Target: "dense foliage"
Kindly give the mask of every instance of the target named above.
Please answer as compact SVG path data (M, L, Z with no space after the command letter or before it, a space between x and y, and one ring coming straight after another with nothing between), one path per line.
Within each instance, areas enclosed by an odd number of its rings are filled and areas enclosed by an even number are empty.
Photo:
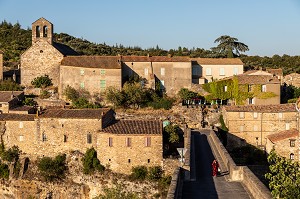
M148 171L147 167L143 166L135 166L137 167L132 167L132 172L130 177L133 179L141 180L145 180L148 174Z
M131 192L126 189L127 188L123 186L125 185L120 183L115 182L113 186L110 188L104 188L104 193L95 198L96 199L139 199L137 193Z
M40 76L33 79L35 80L32 80L31 84L36 88L45 88L52 85L52 79L48 77L50 76L47 75L43 75L45 76Z
M165 126L163 130L163 137L164 143L169 143L167 144L174 143L179 143L180 138L179 135L179 126L177 125L170 124L166 126Z
M20 86L20 85L13 81L7 80L3 80L5 81L0 81L0 91L20 91L24 89Z
M40 172L40 174L44 177L46 181L50 181L57 180L65 178L65 173L67 169L66 162L66 155L65 154L61 155L57 155L53 160L51 157L44 157L38 161L38 168Z
M197 93L189 90L190 89L185 88L181 88L179 92L178 93L179 98L182 100L187 100L197 97L198 95Z
M288 85L284 84L281 88L281 103L295 103L300 96L300 88L296 87L292 85Z
M97 153L95 149L94 148L90 148L89 150L88 148L83 158L82 157L83 169L84 174L91 174L95 172L96 171L104 171L104 169L105 169L103 165L101 165L99 159L97 157Z
M269 187L271 190L272 196L275 198L281 198L292 199L299 198L300 194L300 166L298 162L294 162L283 157L278 156L275 152L274 150L269 154L268 159L270 172L265 175L265 176L269 181Z

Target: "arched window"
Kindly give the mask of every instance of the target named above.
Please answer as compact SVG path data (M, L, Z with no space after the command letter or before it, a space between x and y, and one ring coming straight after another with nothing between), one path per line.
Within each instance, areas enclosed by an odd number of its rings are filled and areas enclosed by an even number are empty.
M294 160L294 154L292 152L290 155L290 159L293 160Z
M36 37L40 37L40 26L36 26Z
M47 26L43 26L43 37L47 37L48 30Z

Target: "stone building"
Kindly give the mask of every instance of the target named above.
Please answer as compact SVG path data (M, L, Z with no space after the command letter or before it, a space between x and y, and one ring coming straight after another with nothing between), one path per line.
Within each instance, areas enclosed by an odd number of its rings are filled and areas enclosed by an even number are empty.
M296 73L292 73L290 74L289 74L285 76L284 75L283 81L285 84L294 86L296 87L300 87L300 74Z
M273 148L277 154L288 159L292 160L299 161L299 131L295 129L291 129L272 134L267 136L266 150L268 154Z
M244 70L243 63L239 58L191 58L192 64L192 82L195 84L202 84L210 82L213 80L218 80L235 75L243 74Z
M229 130L229 135L231 140L232 140L231 144L236 145L242 144L244 140L245 141L255 146L261 146L266 147L266 142L267 136L281 131L288 130L299 127L299 114L296 109L295 104L280 104L276 105L257 105L235 106L223 106L222 112L225 124Z
M73 151L79 151L83 153L89 148L94 147L102 164L107 165L114 171L122 173L129 173L132 166L142 165L151 166L155 165L162 166L162 125L160 121L119 121L115 120L115 113L111 109L105 108L103 109L49 109L42 112L39 115L31 114L24 115L20 114L12 114L8 113L0 114L0 118L2 137L4 143L7 148L17 145L23 153L27 154L31 158L35 159L42 156L48 156L52 157L62 153L69 153Z
M31 85L31 81L36 77L42 76L46 74L51 78L54 86L58 86L60 74L59 71L60 64L64 56L69 55L73 55L78 54L69 47L65 45L57 43L53 41L53 24L43 18L41 18L36 21L32 23L32 46L24 52L21 56L21 83L23 86L30 87Z

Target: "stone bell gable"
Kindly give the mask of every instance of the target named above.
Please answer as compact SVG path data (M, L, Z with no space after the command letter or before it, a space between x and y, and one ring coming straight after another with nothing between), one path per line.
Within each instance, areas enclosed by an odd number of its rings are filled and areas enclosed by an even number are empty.
M30 87L33 79L40 76L47 75L51 78L54 86L58 86L59 82L59 77L60 75L59 70L60 64L64 56L69 55L76 55L77 53L69 47L65 45L58 43L54 42L53 33L54 25L44 18L40 18L32 24L32 46L25 51L21 56L21 83L23 86Z

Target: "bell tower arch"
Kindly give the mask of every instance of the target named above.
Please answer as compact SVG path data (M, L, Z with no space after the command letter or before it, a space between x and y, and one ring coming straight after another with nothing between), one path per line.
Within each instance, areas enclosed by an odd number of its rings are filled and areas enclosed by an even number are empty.
M38 41L42 40L47 42L50 44L54 43L53 42L53 24L44 18L41 18L32 23L32 45Z

